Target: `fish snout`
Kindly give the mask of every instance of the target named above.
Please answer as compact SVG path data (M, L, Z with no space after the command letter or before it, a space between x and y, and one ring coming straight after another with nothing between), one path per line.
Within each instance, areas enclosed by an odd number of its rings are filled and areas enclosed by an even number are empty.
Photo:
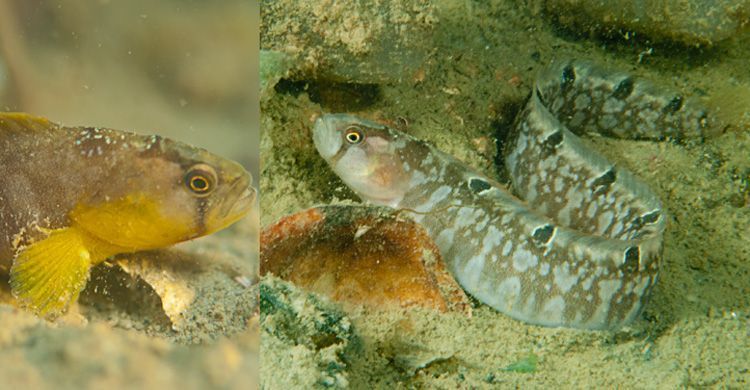
M329 160L335 156L338 153L342 146L343 141L329 115L324 115L315 120L313 131L313 141L319 153L324 159Z

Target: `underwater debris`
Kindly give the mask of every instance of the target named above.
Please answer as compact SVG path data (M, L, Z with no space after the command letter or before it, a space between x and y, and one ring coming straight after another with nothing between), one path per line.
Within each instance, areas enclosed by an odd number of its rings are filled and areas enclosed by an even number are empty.
M347 205L315 207L283 218L265 229L261 235L261 275L272 274L303 288L328 296L347 305L361 305L381 309L419 306L444 311L451 310L470 314L470 306L464 292L445 269L438 250L423 228L411 220L399 217L398 213L383 207L372 207Z
M531 373L535 372L537 367L538 358L535 354L531 353L529 355L501 369L503 371L510 372L527 373Z
M259 307L257 281L249 289L236 282L236 277L250 272L250 267L245 258L226 253L213 253L208 261L202 251L205 247L203 241L173 248L119 255L104 264L109 266L94 268L88 286L81 294L80 307L85 317L95 321L102 320L127 328L137 325L149 334L159 334L181 343L199 343L216 340L220 335L231 335L246 329L252 317L257 315Z
M330 304L309 293L303 291L288 283L269 275L262 278L260 286L260 294L261 362L261 388L310 388L314 386L346 388L349 382L346 371L350 355L354 354L360 348L359 339L354 330L348 317Z
M447 351L440 348L432 348L420 343L411 342L396 339L385 344L385 348L386 356L393 366L397 368L401 371L408 377L414 377L419 371L428 370L441 365L448 364L460 365L461 361L455 355L455 351Z
M130 275L134 277L139 277L152 287L161 300L161 304L164 312L171 321L173 329L179 329L184 319L183 314L188 308L195 298L195 291L188 284L186 280L178 275L178 271L170 264L163 262L155 262L147 257L133 257L135 258L117 259L117 265Z

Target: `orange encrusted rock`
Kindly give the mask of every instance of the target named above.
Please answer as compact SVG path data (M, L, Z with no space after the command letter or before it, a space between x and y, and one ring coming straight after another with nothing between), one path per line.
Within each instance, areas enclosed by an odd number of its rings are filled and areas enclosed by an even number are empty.
M445 311L458 311L470 314L470 306L464 293L444 267L438 249L422 227L414 221L400 217L398 213L386 208L345 205L315 207L283 218L264 229L261 235L261 276L270 273L304 288L322 294L348 305L362 305L379 309L419 306Z

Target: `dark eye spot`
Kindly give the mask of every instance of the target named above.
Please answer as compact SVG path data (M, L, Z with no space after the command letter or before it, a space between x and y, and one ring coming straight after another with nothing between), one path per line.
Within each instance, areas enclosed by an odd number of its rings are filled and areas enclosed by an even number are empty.
M553 154L556 150L562 143L564 139L563 133L559 130L549 135L542 143L541 146L544 152L545 152L549 155Z
M491 188L491 185L486 181L480 178L471 178L469 181L469 187L473 192L477 193L481 193Z
M660 216L660 210L654 210L654 211L641 215L635 218L631 224L632 225L631 230L637 231L646 225L655 223L659 220Z
M532 236L539 244L547 244L551 239L555 231L555 227L549 224L547 224L537 228L533 231Z
M617 177L616 172L614 167L608 170L603 174L595 179L592 183L593 190L605 191L615 182Z
M208 180L203 177L197 176L192 178L190 183L191 189L192 189L197 192L202 192L206 191L209 187Z
M576 77L575 70L572 65L567 65L563 70L561 77L561 90L565 91L572 86L575 81Z
M364 138L364 133L359 127L355 126L351 126L346 130L345 137L346 141L351 144L357 144L362 142Z
M663 108L663 112L667 114L672 113L674 113L678 111L683 107L684 99L680 96L676 96Z
M660 211L656 210L649 213L644 214L640 217L642 221L646 224L656 223L655 222L659 220L660 214L659 212Z
M640 256L641 256L640 251L638 246L628 247L624 253L623 264L622 266L623 270L629 273L633 273L638 271L641 259Z
M634 89L634 82L632 78L628 77L619 82L613 91L612 96L620 100L624 99L631 95Z
M215 188L217 180L217 176L213 168L205 164L197 164L188 170L184 180L185 184L192 193L198 196L204 196L213 192Z

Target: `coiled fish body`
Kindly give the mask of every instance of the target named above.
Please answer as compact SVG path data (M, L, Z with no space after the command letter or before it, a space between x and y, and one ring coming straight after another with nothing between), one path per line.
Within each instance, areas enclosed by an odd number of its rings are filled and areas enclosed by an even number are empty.
M426 227L440 249L450 271L465 290L480 301L516 319L535 324L590 329L615 329L635 319L647 300L658 276L666 217L659 199L642 181L589 148L567 126L574 126L578 134L594 131L626 138L700 137L708 125L705 110L682 98L620 73L603 71L587 63L570 61L550 67L540 79L509 140L505 160L517 197L496 181L426 143L391 128L344 114L323 115L315 124L313 142L340 178L366 201L405 210Z

